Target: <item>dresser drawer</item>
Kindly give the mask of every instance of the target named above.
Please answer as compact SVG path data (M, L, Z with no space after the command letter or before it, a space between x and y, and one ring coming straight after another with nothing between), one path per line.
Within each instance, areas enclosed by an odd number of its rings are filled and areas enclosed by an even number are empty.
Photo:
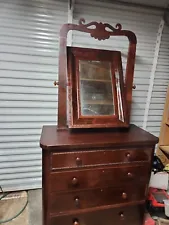
M51 168L53 169L57 169L87 167L102 165L106 165L109 164L109 165L117 163L122 163L137 162L141 161L141 162L145 161L146 162L150 160L152 150L150 149L138 149L134 148L136 149L126 149L120 150L122 149L116 150L105 150L85 151L68 152L60 153L51 153Z
M126 186L122 188L114 188L110 187L104 188L91 189L83 191L72 192L56 194L55 192L50 194L50 212L55 213L67 212L68 211L77 210L96 207L109 205L116 204L132 202L144 200L145 196L145 186L143 185L138 186L136 190L135 187L130 185L131 186Z
M94 212L80 213L72 214L72 215L53 217L50 220L50 225L101 225L105 225L103 224L110 225L143 225L144 205L134 205L136 206L120 207L111 209L92 211Z
M128 166L112 167L104 167L92 169L78 170L62 172L52 172L50 176L50 190L51 192L60 191L70 191L91 188L96 188L102 186L121 186L127 183L131 183L135 184L146 183L148 179L149 175L149 167L150 167L148 163L144 163L144 165L136 166L131 166L133 165Z

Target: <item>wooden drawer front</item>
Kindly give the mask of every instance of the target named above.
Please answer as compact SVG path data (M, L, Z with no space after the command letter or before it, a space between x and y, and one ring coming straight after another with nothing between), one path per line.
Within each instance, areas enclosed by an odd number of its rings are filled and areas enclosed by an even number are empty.
M132 186L127 186L123 188L115 188L109 187L101 189L101 188L82 191L73 192L56 194L57 193L51 193L50 196L50 212L55 213L59 213L73 210L77 210L102 206L114 204L124 203L136 201L144 200L145 196L145 189L144 185L137 187L136 189Z
M58 153L52 153L51 165L52 169L74 168L102 165L112 164L121 162L125 163L132 162L145 161L149 161L151 156L151 149L135 149L131 150L131 149L122 150L118 149L120 150L107 150L86 151Z
M127 183L128 182L132 182L134 186L134 184L146 183L149 175L149 165L150 164L146 163L144 165L140 166L134 166L112 167L104 167L96 169L77 170L73 171L61 172L55 172L51 173L50 178L50 190L51 192L60 191L70 191L91 188L96 188L102 186L121 186Z
M137 206L120 207L112 209L101 210L97 210L97 211L80 214L77 213L73 215L64 216L60 216L51 218L50 223L50 225L101 225L105 225L103 224L110 225L142 225L143 223L144 209L144 205L135 205Z

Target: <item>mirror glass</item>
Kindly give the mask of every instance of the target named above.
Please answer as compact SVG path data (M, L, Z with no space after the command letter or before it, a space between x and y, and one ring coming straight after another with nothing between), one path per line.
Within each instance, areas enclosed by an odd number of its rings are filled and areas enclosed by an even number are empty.
M115 113L114 108L114 104L112 86L112 82L111 63L107 61L99 61L79 60L79 79L80 85L79 83L80 93L80 101L81 115L84 116L95 116L110 115L114 115Z

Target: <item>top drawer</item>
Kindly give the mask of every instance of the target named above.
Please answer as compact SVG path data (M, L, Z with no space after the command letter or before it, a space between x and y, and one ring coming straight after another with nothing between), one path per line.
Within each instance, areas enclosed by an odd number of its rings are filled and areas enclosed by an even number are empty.
M62 169L77 168L82 167L80 168L87 167L97 166L104 165L109 165L118 163L122 163L141 162L146 162L150 160L151 156L152 150L147 148L148 149L128 149L110 150L106 150L82 151L71 152L57 153L52 153L51 158L51 167L53 170L56 169Z

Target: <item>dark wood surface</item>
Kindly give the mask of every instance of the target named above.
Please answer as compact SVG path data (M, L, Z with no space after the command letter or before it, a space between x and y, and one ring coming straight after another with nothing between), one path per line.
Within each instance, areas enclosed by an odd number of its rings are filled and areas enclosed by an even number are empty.
M129 162L129 165L125 165L120 166L118 165L111 167L99 166L99 168L97 167L90 169L79 169L67 171L63 170L60 172L52 172L50 175L49 181L50 185L49 190L50 188L50 192L61 192L74 191L87 189L101 187L112 186L116 187L120 187L128 183L132 184L133 186L138 185L142 183L146 184L149 176L149 163L143 163L142 161L141 165L131 165Z
M45 150L60 150L67 151L68 149L85 148L97 148L120 147L131 146L135 147L140 146L140 147L145 146L152 146L158 142L158 138L138 127L132 124L129 129L121 130L113 130L111 131L103 130L92 132L92 130L87 132L79 130L78 132L74 132L69 130L63 130L57 131L57 126L44 126L43 129L40 142L40 146Z
M129 130L113 130L87 131L72 132L69 130L57 130L56 126L44 126L42 134L41 141L43 164L43 225L65 224L80 225L89 225L98 224L103 225L103 223L117 225L121 224L136 225L142 225L144 212L144 204L140 205L145 202L151 169L154 147L158 140L156 137L132 124Z
M70 223L74 225L89 225L98 224L103 225L103 223L117 225L121 224L128 225L142 225L144 210L144 204L139 205L145 201L151 170L151 166L154 147L158 140L156 137L132 124L129 130L97 131L92 130L88 132L82 131L76 132L72 132L68 130L57 130L55 126L44 126L42 134L41 141L43 164L43 225L66 224Z
M145 199L145 191L146 185L144 184L140 184L138 188L133 189L133 185L132 184L130 185L126 185L118 187L106 187L102 188L90 189L80 191L63 193L58 193L58 194L54 192L50 194L49 199L50 197L50 212L53 213L60 213L70 211L74 211L88 208L101 207L108 206L106 205L120 204L140 201Z
M62 153L58 154L56 153L52 153L51 158L51 168L52 170L78 168L84 168L96 166L102 166L111 165L119 163L140 162L147 162L150 160L151 156L152 149L151 147L147 148L142 147L142 148L136 147L138 148L122 149L108 149L100 150L96 148L97 149L90 149L66 153Z

